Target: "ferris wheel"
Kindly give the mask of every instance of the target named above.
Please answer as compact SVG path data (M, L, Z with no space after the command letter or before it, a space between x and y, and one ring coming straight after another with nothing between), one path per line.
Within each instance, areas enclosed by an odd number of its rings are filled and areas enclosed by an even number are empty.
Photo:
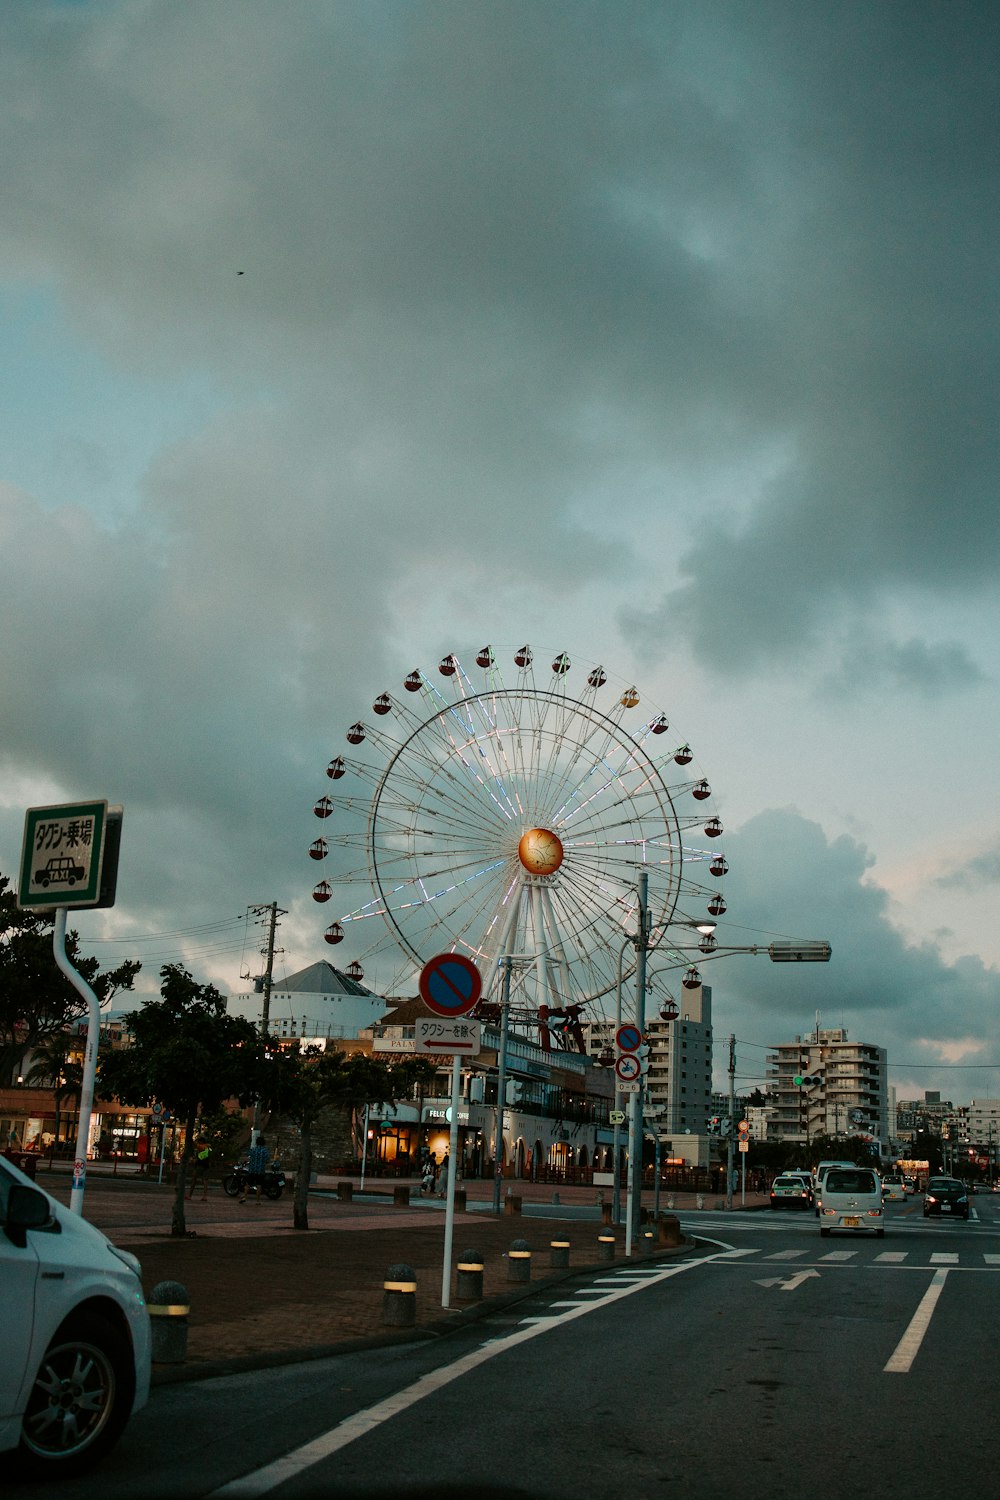
M417 969L438 953L459 952L478 964L487 1001L499 995L500 969L506 966L512 1003L521 1019L587 1007L590 1021L613 1014L618 986L633 970L639 875L646 872L650 951L677 942L677 923L710 930L727 905L716 884L729 867L717 844L723 825L711 812L709 783L690 774L693 750L672 731L666 715L645 703L635 685L613 686L602 665L575 668L567 652L537 654L527 644L506 653L486 645L467 662L447 654L431 673L413 669L395 692L383 690L371 702L371 717L352 723L345 731L346 753L335 753L325 770L330 783L313 809L325 827L308 852L330 870L313 888L313 899L325 907L338 893L362 885L364 899L347 906L325 929L325 941L355 954L345 972L361 979L367 955L381 951L386 931Z

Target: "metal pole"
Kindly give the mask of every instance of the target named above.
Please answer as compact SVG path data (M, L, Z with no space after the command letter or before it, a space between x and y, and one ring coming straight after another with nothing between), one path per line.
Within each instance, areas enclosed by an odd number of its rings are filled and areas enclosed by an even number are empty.
M86 1001L88 1008L88 1029L78 1119L77 1139L69 1209L82 1216L86 1174L87 1153L93 1105L100 1021L99 999L86 979L73 968L66 952L67 907L55 909L53 932L53 951L56 964L71 984Z
M731 1034L729 1040L729 1131L727 1143L726 1196L726 1210L731 1211L733 1207L733 1139L736 1126L735 1115L735 1036Z
M511 967L512 961L509 955L501 959L504 969L501 1003L501 1028L498 1060L494 1178L493 1211L498 1215L501 1211L501 1196L503 1161L503 1132L506 1077L506 1065Z
M445 1230L442 1277L442 1308L449 1308L450 1302L451 1266L454 1229L456 1181L457 1177L458 1123L460 1092L460 1057L458 1053L453 1056L451 1087L451 1110L449 1148L449 1165L447 1189Z
M367 1153L367 1146L370 1116L370 1103L366 1103L365 1107L362 1162L361 1167L361 1176L360 1183L361 1191L364 1191L365 1185Z
M640 1089L630 1096L628 1180L625 1253L631 1255L634 1242L637 1238L641 1219L643 1129L643 1101L644 1073L640 1079ZM648 896L648 873L644 870L639 877L637 893L636 977L635 1023L641 1035L645 1034L645 1009L646 955L648 940L647 900Z
M614 1225L621 1225L621 1181L620 1162L621 1126L616 1117L613 1129L613 1162L612 1217ZM623 959L625 950L632 941L629 937L622 946L619 953L618 963L616 999L616 1034L621 1025L623 970ZM619 1104L620 1095L616 1087L613 1099L613 1106L616 1116L621 1112Z

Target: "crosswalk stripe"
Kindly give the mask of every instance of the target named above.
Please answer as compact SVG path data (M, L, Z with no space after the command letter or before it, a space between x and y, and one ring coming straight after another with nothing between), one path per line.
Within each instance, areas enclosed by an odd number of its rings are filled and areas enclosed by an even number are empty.
M829 1262L845 1262L851 1260L857 1255L856 1251L839 1250L829 1252L820 1257L821 1260Z
M883 1252L875 1257L876 1262L897 1264L904 1262L907 1258L908 1252Z
M931 1264L935 1264L954 1265L959 1263L959 1257L957 1253L932 1253L929 1258Z
M810 1253L808 1249L786 1249L772 1253L764 1257L767 1261L788 1261L797 1259L805 1256Z

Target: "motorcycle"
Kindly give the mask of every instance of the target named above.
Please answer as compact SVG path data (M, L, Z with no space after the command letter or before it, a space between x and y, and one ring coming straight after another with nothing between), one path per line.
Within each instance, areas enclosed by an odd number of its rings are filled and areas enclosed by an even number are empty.
M234 1166L222 1177L222 1187L227 1196L236 1197L246 1196L250 1175L245 1162ZM281 1197L286 1185L285 1174L281 1169L273 1166L265 1169L261 1179L261 1190L267 1199L276 1200Z

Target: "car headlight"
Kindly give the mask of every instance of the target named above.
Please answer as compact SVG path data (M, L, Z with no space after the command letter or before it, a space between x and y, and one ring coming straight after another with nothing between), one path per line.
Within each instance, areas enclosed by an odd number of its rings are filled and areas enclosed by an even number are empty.
M137 1257L129 1251L121 1249L113 1245L109 1245L112 1254L118 1259L138 1278L141 1284L142 1276L141 1263Z

